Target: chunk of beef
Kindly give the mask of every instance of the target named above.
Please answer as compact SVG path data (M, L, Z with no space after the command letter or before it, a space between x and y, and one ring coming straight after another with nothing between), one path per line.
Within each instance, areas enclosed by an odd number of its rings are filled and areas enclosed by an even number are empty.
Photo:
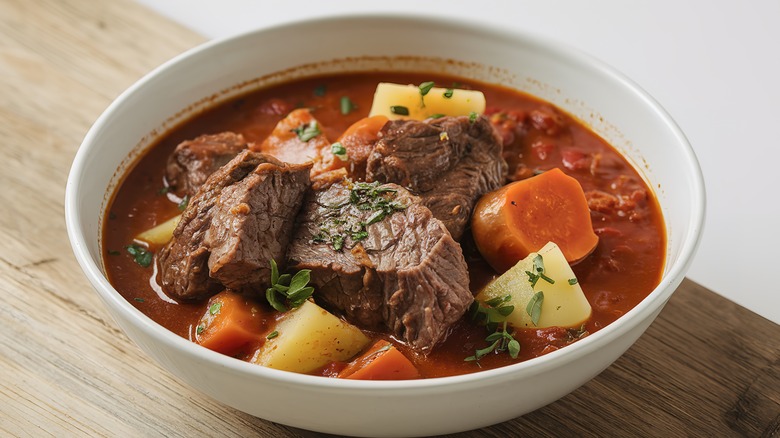
M473 300L466 263L459 244L454 241L445 227L417 197L395 184L384 185L341 181L308 196L299 216L293 239L288 250L288 258L295 269L311 269L311 280L316 289L315 298L330 308L342 311L348 320L366 329L389 329L391 333L419 352L426 353L446 336L448 328L464 314Z
M229 132L224 132L213 135L205 135L180 143L169 157L166 169L166 179L169 185L176 188L176 190L190 196L194 194L210 175L229 161L247 147L247 143L242 135Z
M310 165L289 165L269 156L246 150L211 175L191 199L174 233L173 238L159 253L160 281L165 292L178 299L193 299L206 297L226 288L244 292L259 292L270 286L270 259L282 264L297 213L309 184Z
M456 117L446 117L424 121L400 120L388 122L381 131L381 135L368 160L367 181L392 182L407 188L420 197L436 218L442 221L455 239L460 239L470 218L474 205L481 195L501 187L508 167L502 156L501 140L488 120L483 115L472 121L468 116Z

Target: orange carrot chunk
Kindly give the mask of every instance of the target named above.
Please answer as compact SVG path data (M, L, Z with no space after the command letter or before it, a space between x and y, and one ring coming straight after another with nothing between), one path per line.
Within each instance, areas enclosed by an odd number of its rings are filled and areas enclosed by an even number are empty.
M210 299L206 311L196 327L195 341L206 348L228 355L235 356L247 352L262 342L265 325L262 310L258 306L239 294L229 291L223 291Z
M381 340L373 345L368 351L351 362L339 373L338 377L341 378L363 380L398 380L415 379L420 377L419 372L409 359L389 342Z
M550 241L556 243L570 264L575 264L590 254L597 246L598 236L594 233L588 204L581 186L576 179L555 168L534 177L512 183L485 195L478 201L472 219L472 231L475 242L481 254L497 272L503 273L532 252L537 251Z
M322 168L332 161L333 157L330 151L331 143L324 133L322 125L316 120L308 109L303 108L294 110L278 123L270 135L259 146L252 146L253 150L271 155L283 162L299 164L311 161L315 163L313 173L320 173Z

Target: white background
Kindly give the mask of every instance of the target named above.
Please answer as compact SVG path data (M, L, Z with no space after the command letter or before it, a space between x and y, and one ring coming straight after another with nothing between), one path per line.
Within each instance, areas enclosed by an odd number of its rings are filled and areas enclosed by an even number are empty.
M380 12L408 13L474 20L535 33L582 50L624 72L652 95L670 112L689 138L699 158L704 174L708 198L707 220L703 241L687 277L771 320L780 324L780 158L780 119L780 0L742 1L607 0L515 1L484 0L463 2L437 0L376 2L360 1L137 0L209 38L220 38L259 27L307 18L347 13Z

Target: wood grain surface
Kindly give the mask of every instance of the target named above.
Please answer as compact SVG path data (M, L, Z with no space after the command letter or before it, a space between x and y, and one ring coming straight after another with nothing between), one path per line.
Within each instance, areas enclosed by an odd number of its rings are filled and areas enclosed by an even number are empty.
M238 412L191 390L140 352L114 324L77 266L66 235L63 206L65 183L71 162L85 132L111 100L149 70L178 53L202 42L203 38L160 17L129 0L101 1L79 0L0 0L0 283L0 436L234 436L313 437L322 435L279 425ZM689 281L685 281L647 333L616 363L592 381L561 400L518 419L488 428L455 435L462 437L549 436L780 436L780 327Z

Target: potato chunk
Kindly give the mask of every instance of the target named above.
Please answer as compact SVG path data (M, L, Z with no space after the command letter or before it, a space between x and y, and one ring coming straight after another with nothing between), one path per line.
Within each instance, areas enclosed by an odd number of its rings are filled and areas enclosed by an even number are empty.
M578 327L591 316L591 307L564 255L555 243L549 242L536 253L532 253L489 284L475 298L482 303L495 298L511 297L504 305L514 305L514 311L505 318L507 322L516 328ZM528 304L540 290L544 293L538 321L534 324L531 316L527 310ZM531 280L536 271L534 264L537 254L542 256L544 275L555 282L551 283L540 277L533 286Z
M333 361L347 361L363 349L371 341L359 329L341 320L310 301L306 301L302 306L290 312L276 325L275 330L278 335L267 341L257 352L252 359L254 363L272 368L301 373L308 373Z
M482 114L485 109L485 98L483 93L479 91L459 89L450 89L433 87L423 96L420 89L417 85L404 85L389 83L379 83L376 89L371 110L369 116L383 115L392 120L399 119L405 119L424 120L435 115L444 116L466 116L472 113Z
M140 233L134 238L137 240L156 245L163 245L172 239L173 233L181 218L181 214Z

